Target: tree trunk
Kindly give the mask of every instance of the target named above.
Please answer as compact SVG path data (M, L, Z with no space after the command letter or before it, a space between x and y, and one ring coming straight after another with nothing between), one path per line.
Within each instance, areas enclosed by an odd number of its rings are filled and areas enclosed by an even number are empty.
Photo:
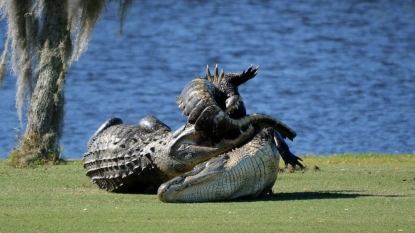
M37 73L37 80L35 88L30 101L27 126L25 134L20 144L19 148L15 150L19 152L19 162L21 166L34 161L54 162L59 160L60 152L59 142L62 135L64 108L64 85L67 66L67 62L71 49L71 44L70 35L68 29L67 1L45 0L44 5L45 16L43 29L40 35L39 45L41 49L38 62Z

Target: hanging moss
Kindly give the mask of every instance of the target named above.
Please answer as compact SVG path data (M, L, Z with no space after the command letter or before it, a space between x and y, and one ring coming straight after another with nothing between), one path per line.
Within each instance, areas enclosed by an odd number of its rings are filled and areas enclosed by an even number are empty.
M4 50L1 57L0 66L0 90L2 86L3 84L3 83L7 68L7 64L8 50L9 38L7 38L4 46Z
M1 19L6 19L8 24L7 38L0 64L0 88L5 75L7 59L11 60L10 64L14 75L17 76L16 106L20 120L23 123L23 108L25 101L29 101L29 108L26 132L17 148L10 153L10 164L17 167L25 167L31 164L58 163L60 159L60 153L59 142L62 135L63 121L64 91L65 75L72 62L76 60L85 52L91 38L92 32L107 3L115 1L113 0L0 0L0 13ZM133 0L119 0L119 16L122 23Z

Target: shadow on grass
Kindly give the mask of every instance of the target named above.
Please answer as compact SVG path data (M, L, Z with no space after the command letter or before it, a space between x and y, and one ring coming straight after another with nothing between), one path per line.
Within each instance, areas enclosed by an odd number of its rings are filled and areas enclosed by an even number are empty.
M364 197L403 197L400 195L381 195L367 194L357 193L364 191L348 190L340 190L338 191L328 191L306 192L308 191L302 192L282 193L278 193L257 198L253 199L249 198L241 198L234 200L237 201L247 202L258 201L279 201L302 200L326 199L344 199Z

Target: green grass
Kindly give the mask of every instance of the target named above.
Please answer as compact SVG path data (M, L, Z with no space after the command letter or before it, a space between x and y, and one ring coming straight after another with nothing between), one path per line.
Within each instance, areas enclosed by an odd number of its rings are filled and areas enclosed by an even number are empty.
M160 202L155 195L136 195L108 193L91 184L82 167L82 161L70 162L66 165L52 166L41 166L30 169L17 169L7 166L4 161L0 161L0 232L415 232L415 155L372 155L347 155L320 157L302 157L308 169L303 172L297 171L293 173L286 172L280 173L276 184L273 189L276 194L261 199L249 200L239 200L232 202L189 204L168 204Z

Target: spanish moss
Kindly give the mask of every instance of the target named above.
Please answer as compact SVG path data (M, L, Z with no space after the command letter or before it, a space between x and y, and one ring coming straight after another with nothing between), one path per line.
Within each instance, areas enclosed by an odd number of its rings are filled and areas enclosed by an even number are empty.
M29 103L29 109L25 136L21 142L20 148L23 148L28 140L23 140L31 135L39 135L41 144L29 144L36 148L20 150L23 154L29 153L25 158L49 158L45 153L55 154L59 153L59 141L62 135L63 121L64 90L65 76L72 62L77 60L86 50L91 38L93 30L105 7L112 0L64 0L60 1L50 0L0 0L0 18L7 20L8 25L5 45L0 62L0 88L3 82L6 72L9 58L12 72L17 78L16 85L16 106L20 122L23 122L23 107L26 101ZM128 10L132 4L132 0L119 0L120 33ZM41 151L37 155L32 154ZM45 149L39 150L40 146Z
M121 35L123 30L124 22L128 13L128 11L131 7L133 0L121 0L120 2L118 15L119 15L120 22L119 35Z
M105 0L90 0L88 1L81 1L78 6L78 11L80 15L79 18L79 27L77 30L77 34L76 39L74 45L74 49L72 57L70 62L78 60L81 55L86 51L88 45L91 38L93 28L94 28L96 23L104 8L105 4ZM70 21L69 25L76 25L76 23ZM71 20L76 20L76 18L72 17Z
M0 67L0 90L1 88L2 87L3 83L7 68L7 61L8 53L9 41L9 37L7 37L4 47L4 50L1 56Z

